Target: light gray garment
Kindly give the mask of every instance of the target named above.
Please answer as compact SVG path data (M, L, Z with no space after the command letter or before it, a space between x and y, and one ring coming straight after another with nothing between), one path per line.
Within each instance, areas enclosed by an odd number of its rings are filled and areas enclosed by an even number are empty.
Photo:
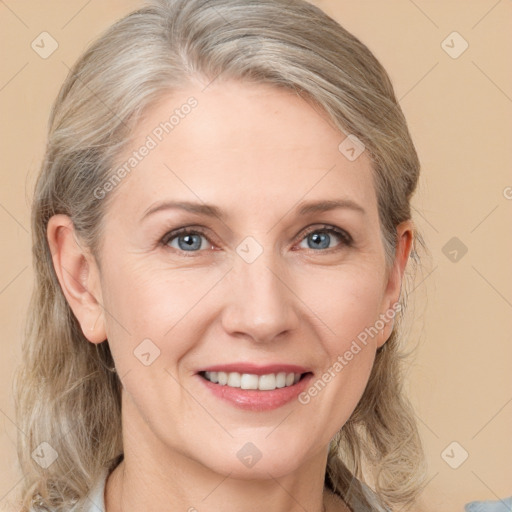
M105 512L104 494L106 482L109 472L106 468L103 472L96 485L89 493L87 497L89 501L90 506L87 510L87 512Z

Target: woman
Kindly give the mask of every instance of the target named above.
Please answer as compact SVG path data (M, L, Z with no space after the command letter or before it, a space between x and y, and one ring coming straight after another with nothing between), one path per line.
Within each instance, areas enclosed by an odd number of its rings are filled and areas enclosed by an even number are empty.
M367 48L322 11L301 0L162 0L124 17L99 38L74 65L59 94L51 114L48 145L35 193L32 215L36 280L23 364L18 376L18 421L26 435L19 439L19 455L24 475L23 510L296 511L381 510L413 501L423 487L424 460L412 409L403 394L399 329L406 298L406 264L416 262L421 239L411 219L410 200L418 181L419 162L388 75Z

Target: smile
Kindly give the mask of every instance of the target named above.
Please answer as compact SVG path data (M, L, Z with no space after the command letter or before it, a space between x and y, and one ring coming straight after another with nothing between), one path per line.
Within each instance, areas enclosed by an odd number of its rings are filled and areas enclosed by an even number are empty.
M298 373L291 373L282 372L259 375L248 373L206 371L199 374L210 382L221 386L225 386L247 390L273 391L273 390L292 386L298 382L304 374Z
M279 408L297 400L297 396L308 386L313 377L313 372L308 368L301 366L279 363L262 366L249 363L233 363L213 366L200 369L196 374L203 386L215 397L239 409L255 411L268 411Z

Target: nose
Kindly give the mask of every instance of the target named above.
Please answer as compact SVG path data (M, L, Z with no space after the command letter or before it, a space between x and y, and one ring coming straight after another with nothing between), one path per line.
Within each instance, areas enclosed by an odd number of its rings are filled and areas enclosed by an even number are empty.
M233 269L228 274L224 290L227 296L224 309L222 313L222 324L227 333L235 337L246 338L254 342L261 343L271 342L281 334L281 337L297 328L299 320L297 309L299 300L293 289L293 284L283 262L277 262L269 250L262 253L255 261L249 263L237 257Z

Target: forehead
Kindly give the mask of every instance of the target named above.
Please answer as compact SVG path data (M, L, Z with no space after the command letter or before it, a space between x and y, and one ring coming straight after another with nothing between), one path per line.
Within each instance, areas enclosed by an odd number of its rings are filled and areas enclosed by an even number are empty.
M202 201L222 206L237 202L240 207L262 209L264 199L266 208L289 207L302 200L340 198L351 198L376 212L376 201L370 160L364 151L355 161L349 160L338 148L347 135L333 126L326 113L291 91L269 85L220 80L206 87L191 86L163 97L148 110L134 131L134 143L118 161L116 167L124 166L128 172L116 192L122 199L117 206L130 205L135 214L142 214L153 201L165 199Z

